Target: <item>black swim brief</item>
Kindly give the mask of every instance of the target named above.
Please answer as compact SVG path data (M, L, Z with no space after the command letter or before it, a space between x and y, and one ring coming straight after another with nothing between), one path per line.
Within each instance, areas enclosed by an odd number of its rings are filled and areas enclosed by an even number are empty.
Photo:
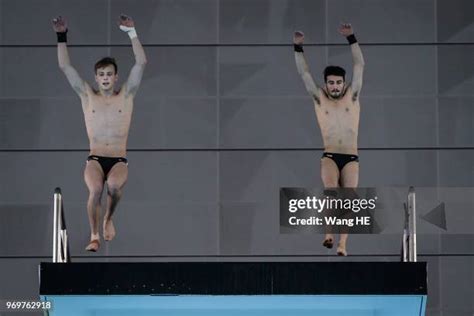
M346 164L353 161L358 162L359 160L357 155L344 154L334 153L324 152L322 156L322 157L326 157L332 159L336 164L340 172L343 169Z
M128 161L126 158L120 157L106 157L94 155L90 155L89 157L88 155L87 161L94 160L98 162L103 170L104 176L106 179L108 174L112 168L116 163L122 162L128 165Z

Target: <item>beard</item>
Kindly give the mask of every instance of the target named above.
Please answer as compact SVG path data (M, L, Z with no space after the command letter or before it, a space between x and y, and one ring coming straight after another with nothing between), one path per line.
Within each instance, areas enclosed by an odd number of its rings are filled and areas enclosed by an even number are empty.
M341 91L337 90L335 91L331 91L330 93L331 97L336 98L340 97L341 95Z

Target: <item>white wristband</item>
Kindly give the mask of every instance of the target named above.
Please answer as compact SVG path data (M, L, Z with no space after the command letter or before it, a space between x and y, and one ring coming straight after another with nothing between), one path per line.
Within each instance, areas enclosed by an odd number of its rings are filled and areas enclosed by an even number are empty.
M122 25L119 26L121 30L127 33L131 40L132 39L137 37L137 33L134 27L129 27Z

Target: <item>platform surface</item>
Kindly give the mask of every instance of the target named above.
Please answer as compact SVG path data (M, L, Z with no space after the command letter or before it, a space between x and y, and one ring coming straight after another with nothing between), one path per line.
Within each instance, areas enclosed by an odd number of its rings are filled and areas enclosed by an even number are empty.
M222 315L226 316L243 315L249 316L310 315L344 316L348 315L361 316L424 315L427 295L426 263L368 262L308 262L234 263L230 262L196 263L76 263L62 264L42 263L40 267L40 294L42 299L54 302L49 314L70 316L89 315L121 315L212 316Z

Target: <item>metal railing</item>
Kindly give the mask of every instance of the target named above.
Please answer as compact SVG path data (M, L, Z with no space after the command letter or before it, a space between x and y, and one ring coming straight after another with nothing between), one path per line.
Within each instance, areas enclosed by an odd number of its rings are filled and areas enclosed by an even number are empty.
M405 219L403 236L402 245L402 262L417 262L417 254L416 231L416 196L414 187L410 187L408 194L407 201L404 205L405 211Z
M65 263L71 261L68 240L61 189L56 187L54 195L53 245L53 263ZM417 253L416 228L417 224L416 219L416 195L414 187L410 187L408 192L407 201L404 205L405 217L402 242L401 259L404 262L417 262Z
M70 254L68 244L68 239L64 211L62 195L60 188L56 188L54 193L54 197L53 234L53 263L63 263L70 262Z

